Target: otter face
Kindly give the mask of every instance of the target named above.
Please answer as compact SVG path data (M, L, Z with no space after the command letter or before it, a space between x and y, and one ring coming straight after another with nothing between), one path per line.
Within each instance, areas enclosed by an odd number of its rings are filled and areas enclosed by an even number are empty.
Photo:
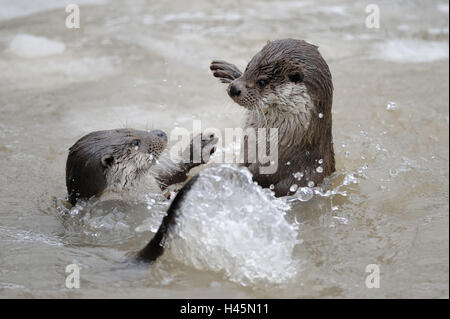
M99 131L93 132L81 138L70 148L66 166L66 183L70 202L74 205L78 198L89 198L93 196L99 196L107 189L120 191L132 185L135 180L147 172L155 162L167 145L167 136L162 130L142 131L131 129L117 129L115 130Z
M167 135L161 130L149 131L151 132L126 129L114 131L119 134L118 139L112 144L112 148L101 157L101 163L105 170L105 174L107 179L107 184L116 188L124 188L129 185L140 175L148 171L158 158L167 145Z
M251 60L242 76L230 83L228 93L235 102L252 111L262 112L267 115L271 113L310 114L322 97L326 97L332 94L331 76L329 72L328 67L315 46L301 40L285 39L270 42L258 53ZM326 110L317 110L317 113L324 112Z

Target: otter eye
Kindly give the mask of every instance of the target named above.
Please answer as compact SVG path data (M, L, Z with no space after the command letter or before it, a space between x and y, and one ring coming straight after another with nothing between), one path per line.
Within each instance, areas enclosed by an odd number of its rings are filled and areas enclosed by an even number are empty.
M141 142L139 141L141 140L135 139L133 141L132 139L131 145L135 147L139 147Z
M299 73L293 73L288 75L289 80L293 82L301 82L303 79L303 74Z
M262 79L261 79L257 81L257 86L258 84L259 88L263 89L267 84L267 81Z
M101 160L102 166L106 168L112 166L112 165L114 162L114 158L111 154L107 154L103 156L102 156Z

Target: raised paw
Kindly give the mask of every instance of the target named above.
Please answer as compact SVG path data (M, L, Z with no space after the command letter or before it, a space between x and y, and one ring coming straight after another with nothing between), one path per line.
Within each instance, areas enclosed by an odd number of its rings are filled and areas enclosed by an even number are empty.
M229 63L228 62L219 60L220 61L212 61L210 67L211 70L213 74L213 76L219 78L222 83L230 83L241 76L242 72L233 64Z

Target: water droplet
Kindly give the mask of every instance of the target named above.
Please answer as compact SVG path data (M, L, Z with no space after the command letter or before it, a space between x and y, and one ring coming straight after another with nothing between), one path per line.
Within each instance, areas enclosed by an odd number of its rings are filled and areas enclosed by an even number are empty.
M397 176L398 175L398 171L395 169L390 169L389 172L390 176L393 177Z
M272 190L274 189L274 185L272 184L268 187Z
M314 185L315 185L313 181L309 181L308 183L308 187L314 187Z
M343 185L356 184L357 182L357 178L353 175L355 174L347 174L344 179L343 184Z
M348 224L348 219L344 217L334 216L332 217L337 220L338 220L339 223L344 224Z
M323 159L319 159L318 163L321 164L323 163Z
M323 118L325 116L321 113L319 113L318 116L319 118Z
M304 175L302 172L297 172L293 174L294 178L295 178L299 181L301 180Z
M298 189L298 185L297 184L293 184L293 186L292 184L289 190L291 191L289 192L294 192Z
M321 173L323 172L323 168L320 166L319 165L316 169L316 172Z
M287 163L286 161L286 165L290 166L289 165L291 164L289 160Z
M386 110L391 111L398 109L397 103L393 102L394 101L389 101L386 106Z
M344 148L347 146L344 142L341 146Z
M310 188L306 187L303 187L299 189L296 194L297 194L299 200L302 201L306 201L310 200L313 196L314 194L312 190Z

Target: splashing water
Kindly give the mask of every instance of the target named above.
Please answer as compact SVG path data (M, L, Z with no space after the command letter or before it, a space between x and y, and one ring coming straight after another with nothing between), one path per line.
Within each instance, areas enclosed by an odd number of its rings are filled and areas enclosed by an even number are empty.
M397 110L398 108L397 103L391 101L389 102L388 102L386 106L386 110L390 111Z
M69 238L72 243L84 244L100 246L118 245L135 238L138 233L145 231L157 229L168 203L164 201L156 194L149 195L145 202L129 202L122 200L104 200L92 199L88 201L80 201L73 207L69 209L62 206L59 207L63 224L65 229L65 233L64 237Z
M296 194L298 198L298 200L303 201L308 201L313 197L314 193L312 189L308 187L303 187L299 189Z
M251 174L246 168L240 168L226 165L206 169L200 173L200 177L186 196L181 209L178 213L177 223L170 236L168 253L174 254L175 258L200 270L223 271L227 278L242 285L272 283L284 283L296 275L298 267L292 257L293 250L297 242L298 226L290 223L284 217L290 208L284 200L275 198L270 190L263 189L252 181Z

